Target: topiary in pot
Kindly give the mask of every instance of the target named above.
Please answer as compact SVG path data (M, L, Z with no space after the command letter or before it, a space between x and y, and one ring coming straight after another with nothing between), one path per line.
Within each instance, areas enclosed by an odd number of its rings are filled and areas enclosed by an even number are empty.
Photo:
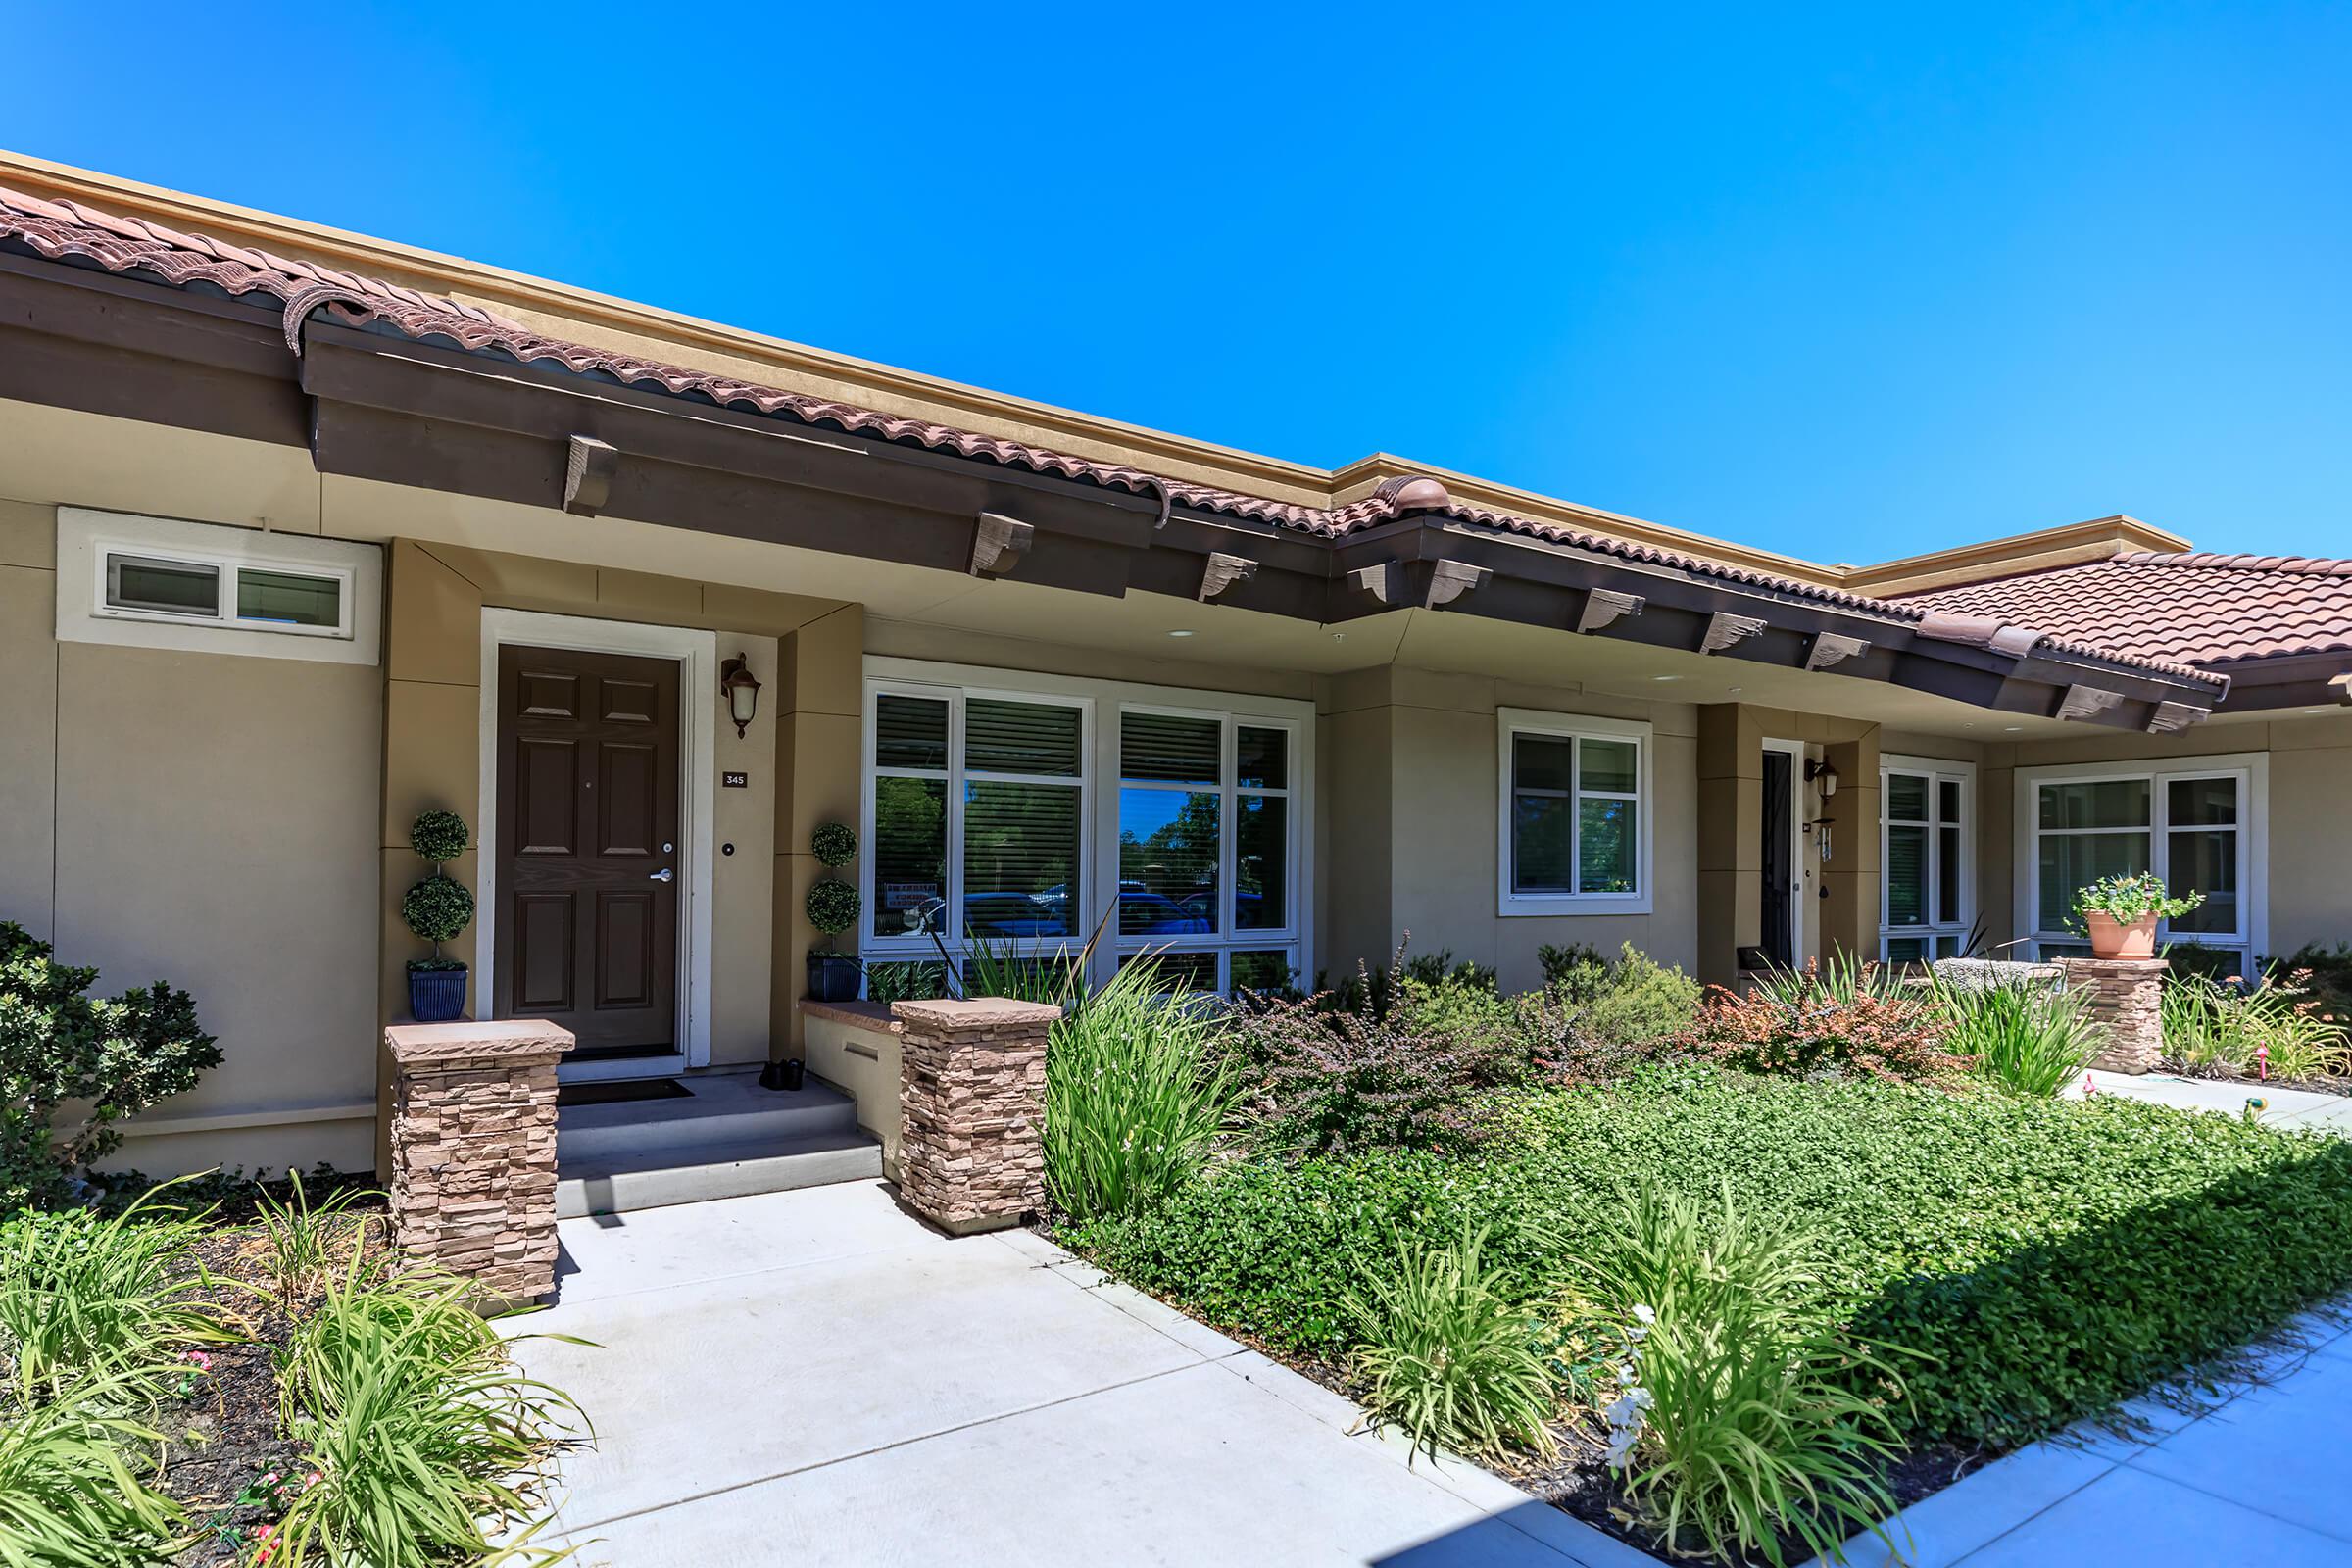
M836 1002L854 1000L859 987L861 969L856 956L833 952L833 939L858 923L862 902L854 884L829 875L811 884L805 901L805 911L811 926L826 939L824 949L808 954L808 994L813 1001ZM828 821L813 832L810 846L817 860L830 869L848 863L856 856L857 842L854 832L844 824Z
M408 961L411 1017L419 1022L451 1021L464 1015L468 968L463 961L442 956L441 945L458 937L468 927L475 912L474 899L466 885L448 876L442 867L469 848L469 832L464 820L453 812L435 809L420 813L411 829L411 847L433 867L432 873L410 888L402 899L402 918L416 936L434 945L433 956Z

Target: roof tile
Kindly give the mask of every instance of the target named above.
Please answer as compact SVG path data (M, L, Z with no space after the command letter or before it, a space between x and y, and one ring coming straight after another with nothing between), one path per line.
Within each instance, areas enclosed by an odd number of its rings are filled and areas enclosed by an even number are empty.
M69 202L52 202L0 187L0 241L51 260L88 262L116 273L149 272L173 286L206 283L235 297L258 292L286 302L303 295L318 301L322 285L349 297L322 302L349 325L379 326L418 340L441 339L468 352L498 352L525 365L545 365L776 416L1158 497L1161 502L1338 539L1395 518L1407 484L1417 486L1402 511L1427 498L1434 481L1388 480L1363 499L1333 508L1314 508L1150 473L1131 467L546 336L484 309L389 282L289 259ZM1433 510L1455 520L1833 607L1942 637L1945 633L1921 624L1936 606L1921 600L1878 599L1586 530L1446 499ZM2169 675L2209 678L2142 639L2131 648L2025 630L2010 607L1951 607L1995 617L1999 624L1984 635L1959 637L2014 653L2040 650L2146 667Z

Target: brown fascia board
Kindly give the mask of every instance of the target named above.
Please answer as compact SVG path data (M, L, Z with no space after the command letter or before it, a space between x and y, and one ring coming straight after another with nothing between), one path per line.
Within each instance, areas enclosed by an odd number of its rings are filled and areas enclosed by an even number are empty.
M1212 552L1256 562L1217 602L1330 624L1391 609L1347 588L1348 573L1373 564L1400 562L1409 603L1447 563L1454 597L1446 611L1571 631L1593 588L1640 595L1646 608L1594 633L1676 650L1695 649L1717 613L1762 617L1766 628L1720 657L1801 668L1816 636L1826 631L1871 644L1837 673L1890 682L2002 710L2048 712L2086 667L1919 638L1912 624L1535 536L1481 530L1435 514L1408 515L1337 540L1176 506L1162 522L1153 497L781 419L314 318L300 362L285 347L279 312L82 270L36 271L0 256L0 326L12 351L0 357L0 394L309 447L318 470L553 508L561 505L574 436L616 449L602 514L966 572L981 513L1018 517L1042 535L1017 567L1018 580L1103 595L1149 592L1195 599ZM2097 667L2096 679L2134 698L2096 721L2141 728L2156 700L2210 705L2211 693L2145 672Z
M2344 709L2348 696L2337 683L2352 667L2352 651L2295 655L2212 662L2202 666L2230 680L2228 698L2219 706L2230 712L2277 710L2297 708Z

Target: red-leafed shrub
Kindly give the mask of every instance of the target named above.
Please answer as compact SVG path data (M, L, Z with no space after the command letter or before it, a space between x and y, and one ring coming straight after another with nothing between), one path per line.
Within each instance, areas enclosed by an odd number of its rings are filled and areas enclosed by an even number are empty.
M1911 992L1871 966L1825 974L1810 961L1803 972L1779 975L1745 995L1713 986L1697 1022L1673 1039L1675 1049L1750 1072L1798 1076L1833 1072L1889 1080L1916 1081L1965 1073L1971 1061L1945 1049L1951 1021L1928 992Z

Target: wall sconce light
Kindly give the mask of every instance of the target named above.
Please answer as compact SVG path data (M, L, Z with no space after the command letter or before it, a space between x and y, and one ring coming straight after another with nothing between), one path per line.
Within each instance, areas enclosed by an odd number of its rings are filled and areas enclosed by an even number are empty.
M745 735L748 725L756 715L758 696L762 684L750 672L747 656L740 654L723 662L720 670L720 690L727 703L729 715L737 725L739 739Z
M1821 797L1826 801L1834 796L1838 778L1836 768L1828 762L1810 759L1804 763L1803 776L1808 782L1817 782Z

